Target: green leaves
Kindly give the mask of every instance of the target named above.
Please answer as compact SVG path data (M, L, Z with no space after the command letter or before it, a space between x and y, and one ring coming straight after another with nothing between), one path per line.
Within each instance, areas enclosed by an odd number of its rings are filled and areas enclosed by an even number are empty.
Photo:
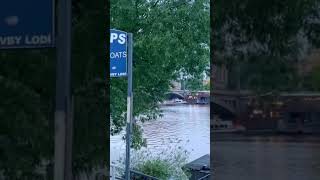
M27 50L16 50L0 51L0 91L1 95L0 104L0 169L4 171L5 177L9 179L36 179L38 176L36 167L45 168L52 172L52 167L54 151L54 132L55 82L56 62L55 49ZM108 30L106 28L107 10L105 1L96 1L82 0L73 3L72 62L72 94L74 98L74 114L73 165L75 176L80 171L89 171L98 166L106 166L109 156L105 153L109 151L108 130L109 117L107 115L109 110L108 87L110 82L106 78L107 61L106 48L108 44L106 40ZM49 173L47 177L53 177Z
M282 90L292 90L296 89L297 83L297 75L294 68L294 63L298 60L302 60L311 48L315 48L317 40L313 35L317 31L319 24L310 21L310 17L314 19L319 19L319 6L316 1L294 0L286 0L282 1L272 0L268 1L260 0L235 0L233 1L215 1L215 5L213 9L213 38L216 42L213 44L214 54L214 62L218 64L222 62L228 65L231 70L233 66L241 66L241 72L232 72L236 80L241 74L241 79L242 89L251 89L261 93L267 92L271 90L281 91ZM234 78L230 81L236 81Z
M148 175L151 175L158 178L163 180L168 179L170 179L170 169L168 168L170 165L170 164L164 161L162 161L157 159L155 160L146 160L143 164L138 167L137 168L142 172L143 172Z
M1 96L0 105L0 136L0 168L8 179L13 179L34 178L39 176L39 172L35 172L36 167L40 165L42 161L50 159L52 155L53 143L51 143L53 138L53 126L50 121L50 116L54 116L51 109L54 101L48 95L53 92L51 88L54 82L51 83L48 81L53 80L51 75L52 69L50 61L50 51L42 51L47 55L40 55L35 51L26 51L20 50L21 54L6 52L0 54L1 59L0 78L0 92ZM41 74L45 78L40 78L39 74Z
M186 151L179 146L178 147L170 146L160 151L156 154L154 154L153 150L144 150L134 151L132 155L131 163L133 168L134 169L147 175L153 176L163 180L172 179L186 180L190 178L191 174L188 169L184 167L188 162L189 152Z
M158 105L165 97L165 93L169 90L171 81L176 79L180 76L179 72L184 71L186 75L198 75L204 72L209 65L209 49L204 47L209 47L209 10L207 5L210 1L202 0L192 2L185 0L154 1L140 0L131 1L119 0L113 0L111 3L111 27L133 33L134 47L134 68L133 72L134 90L134 116L138 117L145 116L149 119L155 119L159 114ZM126 100L127 85L125 79L111 79L111 116L114 127L114 133L119 132L125 124Z

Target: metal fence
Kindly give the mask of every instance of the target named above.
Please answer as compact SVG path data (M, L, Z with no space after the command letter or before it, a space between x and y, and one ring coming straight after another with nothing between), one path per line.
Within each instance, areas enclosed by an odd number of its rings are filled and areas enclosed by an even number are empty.
M210 174L208 174L198 179L199 180L209 180L210 178Z
M110 180L123 180L125 179L124 174L124 168L114 165L110 165ZM130 172L131 178L129 179L134 180L161 180L155 177L151 176L150 176L138 171L132 170ZM199 178L195 178L195 180L209 180L210 178L210 174L205 174L205 175Z
M114 165L110 165L110 180L124 180L124 168ZM129 171L131 172L130 175L131 176L130 179L133 180L159 180L158 178L150 176L138 171L132 170Z

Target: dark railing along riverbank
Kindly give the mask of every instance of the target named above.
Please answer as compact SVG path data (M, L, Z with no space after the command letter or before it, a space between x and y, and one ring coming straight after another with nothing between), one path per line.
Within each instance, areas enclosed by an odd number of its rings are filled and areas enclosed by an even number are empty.
M110 165L111 169L110 174L110 180L124 180L125 178L123 174L124 174L124 169L121 167L113 165ZM158 178L144 174L144 173L134 170L130 170L130 179L133 180L159 180Z

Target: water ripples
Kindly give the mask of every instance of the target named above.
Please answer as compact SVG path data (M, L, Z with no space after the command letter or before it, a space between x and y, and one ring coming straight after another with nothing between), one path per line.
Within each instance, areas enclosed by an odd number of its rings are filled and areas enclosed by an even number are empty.
M164 116L154 121L145 122L143 125L143 132L144 136L147 140L147 149L151 150L155 153L160 152L169 147L181 148L188 151L190 153L189 159L192 160L197 158L203 155L210 153L210 123L209 106L193 105L181 105L177 106L167 106L162 108ZM122 139L123 134L121 135L113 136L110 138L111 148L111 160L119 159L119 152L124 149L125 149L124 142Z

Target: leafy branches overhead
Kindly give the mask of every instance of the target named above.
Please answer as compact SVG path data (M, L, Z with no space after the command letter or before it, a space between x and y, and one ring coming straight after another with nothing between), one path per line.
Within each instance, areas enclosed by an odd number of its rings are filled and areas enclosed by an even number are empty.
M178 78L181 71L194 75L201 74L209 64L209 15L208 0L190 1L184 0L152 1L142 0L129 1L121 0L111 0L111 27L133 33L134 47L134 60L133 64L134 82L134 116L143 115L155 118L158 113L158 102L162 101L170 87L170 81ZM119 132L124 124L125 120L126 102L126 79L111 79L111 115L114 127L113 132Z
M312 48L316 48L319 43L319 39L314 35L318 33L319 25L319 5L318 1L314 0L307 1L303 0L286 0L282 1L272 0L248 0L220 1L214 2L213 13L213 24L215 28L213 30L214 41L213 48L215 49L214 56L214 62L223 62L229 65L242 65L248 69L242 69L245 82L248 86L243 88L251 88L259 91L265 89L265 91L272 89L291 89L295 80L296 73L292 67L293 63L304 58ZM266 83L265 77L270 78L270 83ZM268 70L266 66L270 67L273 71ZM248 70L254 67L255 71Z

